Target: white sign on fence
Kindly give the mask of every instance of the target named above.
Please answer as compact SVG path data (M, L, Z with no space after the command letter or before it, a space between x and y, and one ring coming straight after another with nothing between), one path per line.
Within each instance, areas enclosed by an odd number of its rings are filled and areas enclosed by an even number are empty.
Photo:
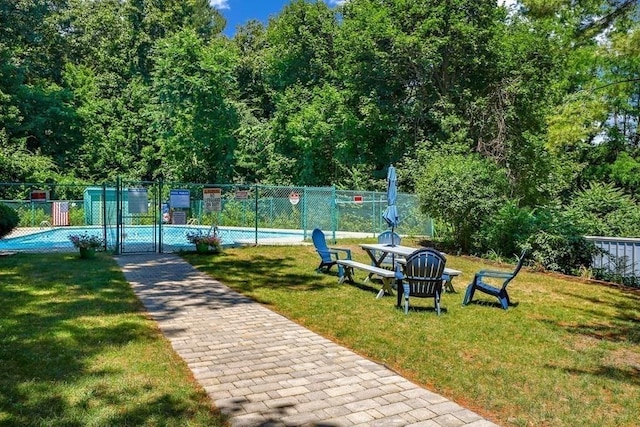
M204 212L217 212L221 211L221 188L203 188L203 194Z
M300 195L296 192L291 192L289 196L289 200L292 205L296 205L299 203L300 199Z

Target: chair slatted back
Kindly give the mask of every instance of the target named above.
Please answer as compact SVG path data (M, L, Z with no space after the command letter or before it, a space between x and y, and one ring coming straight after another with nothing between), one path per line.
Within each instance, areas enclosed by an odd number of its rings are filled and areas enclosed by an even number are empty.
M404 270L404 281L409 284L409 295L419 297L433 297L437 293L442 293L443 278L443 274L446 262L446 258L438 251L430 248L420 249L414 252L407 258Z
M317 228L312 231L312 240L314 244L315 248L321 259L324 263L328 263L332 262L332 261L329 249L326 243L325 234L319 229Z

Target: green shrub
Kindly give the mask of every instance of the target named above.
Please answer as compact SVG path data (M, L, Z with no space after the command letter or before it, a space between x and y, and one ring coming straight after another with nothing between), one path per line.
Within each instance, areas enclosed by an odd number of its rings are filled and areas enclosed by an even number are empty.
M584 230L575 225L572 219L561 206L539 210L536 215L537 229L530 237L525 245L531 249L531 258L539 265L546 269L569 274L577 275L579 271L590 267L594 256L598 250L595 245L584 238Z
M30 205L24 205L19 207L17 211L19 216L19 227L34 227L38 226L45 221L50 223L51 219L51 214L47 212L42 208L35 208Z
M526 243L530 238L538 229L538 222L533 210L527 207L519 207L515 200L508 200L483 227L478 238L482 243L482 253L491 253L499 257L503 256L510 257L514 254L519 254Z
M611 184L593 183L588 188L575 194L568 207L567 214L587 235L595 235L617 237L635 237L640 235L640 208L633 198Z
M494 214L504 203L508 185L505 171L491 161L475 155L464 155L445 153L436 153L427 160L418 183L417 192L423 211L435 219L444 221L451 226L452 241L457 243L463 252L467 253L480 246L474 237L483 226L488 223Z
M85 218L83 204L76 206L70 206L69 211L69 222L71 226L81 226L85 225Z
M19 222L19 218L18 214L15 210L4 204L0 204L0 238L1 238L7 235L14 229L18 226Z

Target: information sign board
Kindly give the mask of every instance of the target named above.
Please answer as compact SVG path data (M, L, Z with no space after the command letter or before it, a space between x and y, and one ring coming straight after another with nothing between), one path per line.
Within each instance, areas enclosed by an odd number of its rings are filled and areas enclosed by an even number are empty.
M217 212L221 211L221 188L203 188L203 194L204 212Z
M246 190L237 190L235 193L235 199L240 200L247 200L249 197L249 192Z
M174 211L171 216L172 222L172 224L181 225L187 224L186 223L186 212L184 211Z
M170 204L172 209L181 208L190 208L190 191L185 189L176 189L170 191Z

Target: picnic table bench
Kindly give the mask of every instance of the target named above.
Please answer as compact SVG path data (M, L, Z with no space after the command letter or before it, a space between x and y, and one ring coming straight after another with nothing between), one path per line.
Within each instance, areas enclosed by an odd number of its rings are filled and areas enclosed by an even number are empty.
M354 269L357 269L365 271L369 273L368 279L370 275L374 274L380 277L383 284L382 288L378 293L376 297L377 299L382 297L386 291L389 295L393 295L393 291L391 286L392 280L396 277L396 273L391 270L351 260L337 260L336 263L341 267L339 283L343 283L347 280L352 283L354 282L353 277Z

